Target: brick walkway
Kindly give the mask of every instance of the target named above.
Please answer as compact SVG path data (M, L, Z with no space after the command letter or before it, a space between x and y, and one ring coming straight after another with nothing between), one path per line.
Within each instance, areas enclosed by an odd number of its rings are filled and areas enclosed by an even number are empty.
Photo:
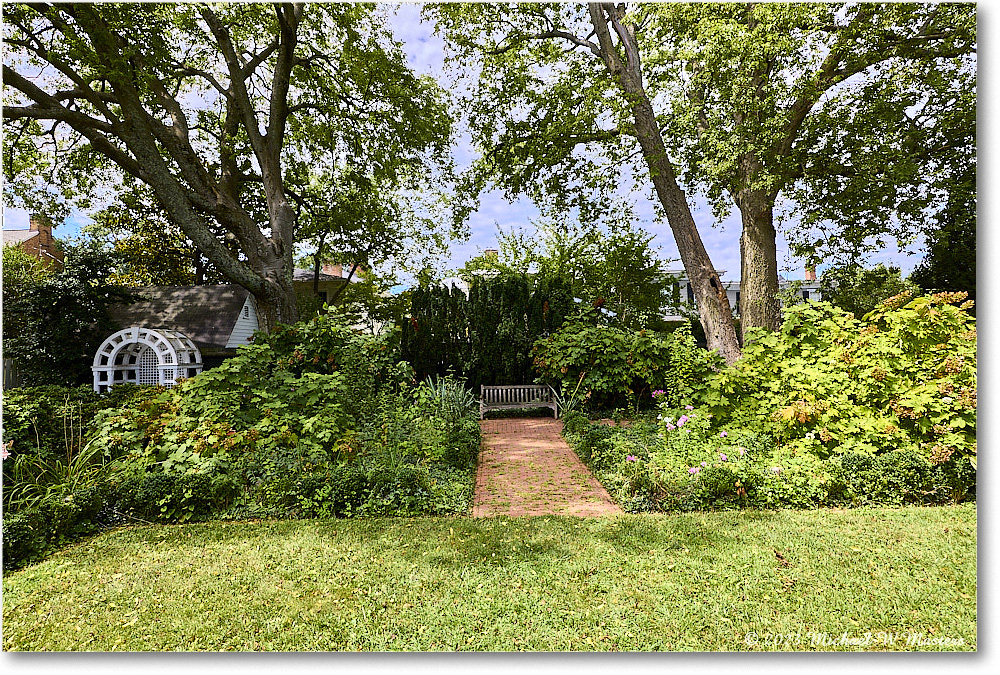
M508 418L480 422L484 444L479 459L473 505L473 517L543 515L602 516L623 513L560 435L562 424L560 420L540 418Z

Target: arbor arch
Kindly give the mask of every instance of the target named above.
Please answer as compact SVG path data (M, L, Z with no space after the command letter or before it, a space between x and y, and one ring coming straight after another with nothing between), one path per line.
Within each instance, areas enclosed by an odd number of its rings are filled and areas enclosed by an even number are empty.
M126 383L139 384L157 384L169 387L176 384L178 378L195 376L203 370L203 363L200 351L190 339L181 332L162 329L153 329L134 326L115 332L105 340L96 353L93 363L94 389L101 394L116 384Z

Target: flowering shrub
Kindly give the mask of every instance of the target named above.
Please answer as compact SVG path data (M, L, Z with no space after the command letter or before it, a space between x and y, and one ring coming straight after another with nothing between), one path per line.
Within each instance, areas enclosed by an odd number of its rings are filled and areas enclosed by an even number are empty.
M808 303L788 308L781 333L754 333L741 362L710 375L708 387L687 401L670 400L662 390L651 393L659 408L655 427L646 428L647 441L635 438L642 425L629 435L617 430L603 432L602 453L580 452L625 507L636 510L754 507L770 508L868 504L945 503L974 497L976 442L976 333L973 320L965 313L964 294L945 294L913 299L904 294L888 300L861 321L824 303ZM580 449L594 432L574 428L568 437ZM611 457L631 455L637 458L627 470L604 458L609 452ZM628 452L633 445L645 446L645 453Z
M788 308L781 331L774 333L753 332L740 362L714 375L703 399L718 424L754 428L770 435L781 445L823 458L850 452L871 455L898 450L915 451L933 464L974 459L976 452L976 331L974 319L965 312L964 293L942 293L927 297L912 298L906 293L887 300L861 321L827 303L806 303Z

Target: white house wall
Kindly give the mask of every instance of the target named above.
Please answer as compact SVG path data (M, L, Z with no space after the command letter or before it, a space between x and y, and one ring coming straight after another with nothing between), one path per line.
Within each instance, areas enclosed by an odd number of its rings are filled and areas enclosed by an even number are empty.
M250 339L253 334L259 327L258 317L252 295L248 295L242 308L225 347L227 348L235 348L239 346L250 344Z

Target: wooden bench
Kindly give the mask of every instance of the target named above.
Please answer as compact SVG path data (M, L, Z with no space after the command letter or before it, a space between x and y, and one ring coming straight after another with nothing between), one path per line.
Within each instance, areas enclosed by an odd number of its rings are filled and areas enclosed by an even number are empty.
M546 407L552 409L557 420L559 415L555 392L549 385L512 385L490 386L481 385L480 419L484 419L486 412L493 410Z

